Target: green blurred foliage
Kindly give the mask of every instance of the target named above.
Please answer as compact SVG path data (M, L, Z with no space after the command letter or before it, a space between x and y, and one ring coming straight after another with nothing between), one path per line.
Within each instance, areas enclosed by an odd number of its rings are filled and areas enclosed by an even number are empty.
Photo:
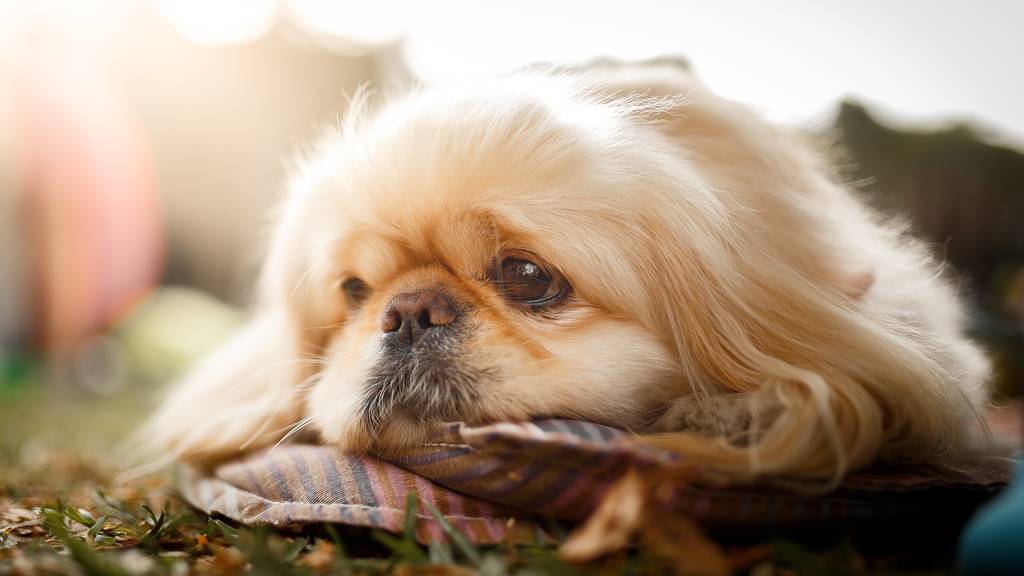
M158 290L135 309L131 315L116 326L113 333L120 344L129 362L134 380L149 384L162 384L178 376L190 365L217 347L244 321L242 312L198 290L180 287L165 287Z

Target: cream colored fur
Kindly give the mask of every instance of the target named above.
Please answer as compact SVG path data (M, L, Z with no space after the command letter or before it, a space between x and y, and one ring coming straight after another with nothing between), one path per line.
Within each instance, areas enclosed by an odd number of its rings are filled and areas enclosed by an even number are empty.
M834 175L825 158L806 137L770 125L743 107L715 96L687 72L672 66L622 65L578 73L530 73L415 90L374 110L359 97L345 124L310 151L291 180L262 276L262 299L251 326L178 385L143 433L164 452L194 462L211 462L278 441L293 424L347 449L385 449L417 442L426 424L410 413L396 414L374 435L360 421L367 375L381 358L379 314L398 291L439 285L472 306L458 358L467 371L490 376L474 383L474 403L457 415L470 422L560 415L609 423L645 434L642 439L684 453L737 480L765 477L836 480L881 458L933 462L957 457L978 425L977 410L985 402L986 358L962 333L963 313L953 284L925 247L865 207ZM558 270L572 286L572 299L545 315L513 310L485 279L487 266L506 249L528 249ZM347 303L338 286L350 275L365 279L373 294L358 310Z

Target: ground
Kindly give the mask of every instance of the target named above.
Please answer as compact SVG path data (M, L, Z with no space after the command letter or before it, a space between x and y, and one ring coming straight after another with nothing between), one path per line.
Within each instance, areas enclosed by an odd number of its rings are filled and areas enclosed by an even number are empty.
M0 389L0 574L319 574L323 573L498 574L667 573L689 562L690 570L698 551L679 545L667 531L655 544L617 553L585 565L560 561L556 545L527 543L477 548L453 532L451 544L421 546L408 537L345 527L315 526L298 533L237 526L192 510L175 495L168 474L127 482L117 477L125 440L150 407L152 391L127 389L105 395L88 394L77 390L35 385ZM759 574L848 574L908 569L944 572L949 568L949 553L908 558L890 548L882 553L862 554L857 539L839 530L826 536L715 535L716 544L736 572Z

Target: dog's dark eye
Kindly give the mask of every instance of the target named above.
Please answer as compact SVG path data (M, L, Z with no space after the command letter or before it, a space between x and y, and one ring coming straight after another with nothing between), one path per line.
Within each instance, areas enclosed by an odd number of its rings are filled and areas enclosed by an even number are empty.
M370 293L370 288L364 281L356 277L350 277L343 282L341 286L351 306L357 306L367 299Z
M516 256L511 256L503 259L495 272L494 280L506 298L514 302L525 304L535 307L539 307L553 303L560 299L566 293L566 283L556 274L551 273L535 262Z

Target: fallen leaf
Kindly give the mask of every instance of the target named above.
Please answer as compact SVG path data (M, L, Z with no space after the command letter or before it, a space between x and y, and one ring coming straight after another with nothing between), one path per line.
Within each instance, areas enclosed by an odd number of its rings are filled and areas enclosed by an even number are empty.
M747 548L731 551L727 555L730 566L734 571L748 569L755 565L759 565L772 557L773 553L772 547L768 545L758 545Z
M338 556L336 546L328 540L318 540L312 551L300 558L299 563L317 572L323 572L331 568L334 564Z
M714 542L705 537L703 533L693 520L685 517L666 516L645 525L642 529L642 541L646 549L657 556L667 561L677 574L698 574L710 576L728 575L733 571L729 561L720 547Z
M227 547L219 549L214 556L211 567L214 574L230 576L242 573L247 563L243 554L238 549Z
M0 518L7 523L16 524L31 520L37 519L37 515L30 509L12 506L4 510L0 514Z
M677 474L641 474L635 470L631 471L615 484L581 528L577 529L562 546L559 551L562 559L576 563L592 561L625 548L633 538L639 536L640 542L652 555L665 562L667 568L680 574L724 575L732 573L735 568L749 565L765 555L761 551L749 558L741 554L732 559L714 542L705 537L699 526L682 511L672 509L675 491L679 486L693 480L697 474L692 468L680 468Z
M572 533L568 539L559 549L559 554L562 559L572 562L587 562L609 553L622 549L638 531L644 519L645 504L644 483L635 471L630 471L608 491L601 504L591 515L583 526Z

